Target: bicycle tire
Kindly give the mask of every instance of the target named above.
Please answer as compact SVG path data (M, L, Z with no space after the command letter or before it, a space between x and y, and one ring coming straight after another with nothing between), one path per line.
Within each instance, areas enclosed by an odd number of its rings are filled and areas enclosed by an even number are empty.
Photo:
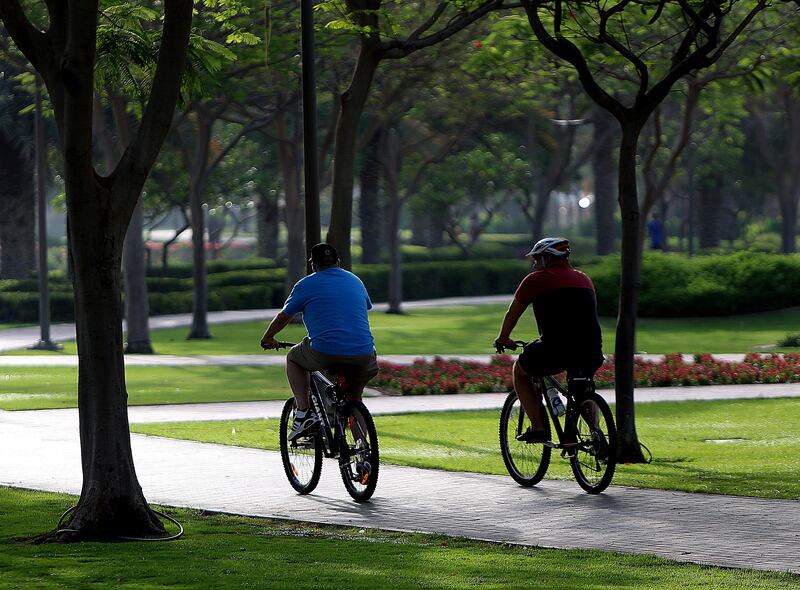
M280 452L285 473L289 482L298 493L305 495L313 491L316 487L321 477L323 453L320 438L318 433L300 442L309 446L293 447L289 444L288 437L296 410L296 403L293 397L286 401L281 415L279 436L280 442Z
M545 475L550 463L551 453L551 448L541 443L529 443L516 440L517 434L525 432L531 424L521 405L515 391L511 391L507 397L501 412L499 430L501 452L506 468L513 479L519 484L525 487L529 487L538 483ZM546 430L550 433L550 421L546 410L543 411Z
M379 446L377 434L373 418L362 401L349 401L343 408L341 412L341 424L345 425L342 432L337 435L341 443L341 447L339 459L340 471L345 488L354 500L358 502L364 502L370 499L376 488L379 471Z
M576 429L577 443L576 452L570 461L573 473L578 484L589 494L599 494L607 488L614 475L616 463L617 434L611 411L605 400L595 391L576 401L578 408ZM594 412L593 407L599 412L590 420L597 422L594 426L587 417Z

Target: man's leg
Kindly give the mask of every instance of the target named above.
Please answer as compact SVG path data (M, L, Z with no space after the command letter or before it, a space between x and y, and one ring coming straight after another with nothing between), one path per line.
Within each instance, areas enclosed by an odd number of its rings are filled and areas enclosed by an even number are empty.
M534 380L531 376L527 374L518 361L515 361L513 369L513 381L515 390L526 413L530 419L534 430L543 430L546 426L542 414L541 393L538 386L538 380Z
M309 395L310 381L310 375L309 371L289 358L287 358L286 365L287 378L291 389L296 401L297 407L300 412L308 409L310 405Z

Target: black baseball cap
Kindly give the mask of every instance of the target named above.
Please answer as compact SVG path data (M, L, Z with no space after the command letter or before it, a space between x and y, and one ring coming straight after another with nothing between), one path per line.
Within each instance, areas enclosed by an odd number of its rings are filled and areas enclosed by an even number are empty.
M338 254L334 247L326 243L318 243L311 248L311 254L310 261L319 266L328 266L336 264L339 259Z

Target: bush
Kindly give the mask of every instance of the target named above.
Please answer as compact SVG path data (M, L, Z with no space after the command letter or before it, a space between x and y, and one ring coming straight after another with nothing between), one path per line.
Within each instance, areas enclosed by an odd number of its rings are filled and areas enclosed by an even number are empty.
M680 255L647 252L643 261L638 315L645 317L689 317L720 316L767 311L800 305L800 256L746 252L690 258ZM616 316L619 292L619 256L609 256L600 262L583 268L595 283L598 297L598 307L601 315Z
M682 255L648 252L644 255L638 315L645 317L719 316L766 311L800 305L800 255L783 255L747 252L701 256L689 258ZM527 262L510 258L486 260L454 260L405 263L403 267L403 295L406 300L499 294L511 295L527 271ZM210 310L280 307L284 300L285 268L260 268L269 260L223 261L208 264L216 271L208 273ZM192 311L192 276L149 276L148 280L151 314L186 313ZM0 322L30 322L38 319L37 284L35 279L0 280ZM619 290L619 255L588 259L578 267L591 277L596 287L600 315L616 316ZM362 279L374 301L388 301L389 264L355 265L354 271ZM53 321L70 321L73 317L71 285L62 275L50 277Z
M782 339L778 343L778 347L800 347L800 333L796 333L794 334L788 334Z
M272 259L264 258L250 258L238 260L211 260L207 262L207 273L210 274L240 270L239 271L247 270L276 268L276 263ZM193 266L190 264L172 264L165 269L155 265L147 270L148 277L191 278L193 273Z
M410 300L463 296L513 293L520 280L526 275L527 263L519 260L488 260L486 261L453 261L445 263L435 262L404 264L402 276L404 298ZM363 281L373 301L388 301L389 265L356 265L353 270Z
M35 323L39 321L38 304L38 293L20 292L0 292L0 322ZM50 292L50 301L51 320L57 322L74 321L74 307L72 293Z

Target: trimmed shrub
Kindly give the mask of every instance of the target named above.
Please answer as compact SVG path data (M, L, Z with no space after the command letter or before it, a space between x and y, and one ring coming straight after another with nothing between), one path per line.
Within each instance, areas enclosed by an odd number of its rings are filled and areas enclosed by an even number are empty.
M800 305L800 256L745 252L730 254L702 256L690 259L686 256L647 252L643 261L639 307L639 315L643 317L687 317L720 316L767 311ZM588 265L582 269L593 279L598 295L598 305L601 315L616 316L619 292L619 256L609 256L598 264Z
M241 270L267 269L276 267L276 263L272 259L264 258L247 258L249 259L231 260L213 260L207 261L207 274ZM193 268L191 264L171 264L166 270L157 265L149 268L147 272L149 277L191 278L193 273Z
M682 255L647 252L644 256L638 314L643 317L663 317L718 316L766 311L800 305L800 255L783 255L747 252L689 258ZM497 294L511 294L528 271L527 261L506 258L491 260L459 260L407 263L403 264L403 293L406 300ZM281 307L285 297L285 268L248 268L208 273L210 310ZM37 285L36 279L0 280L0 322L31 322L38 318ZM192 311L192 277L150 276L148 280L151 314L186 313ZM619 290L619 256L610 256L578 266L592 278L597 292L599 313L604 316L616 316ZM374 302L388 300L389 264L355 265L354 271L364 282ZM73 317L71 284L61 277L50 281L53 321L70 321ZM225 261L225 265L248 261Z
M22 292L0 292L0 322L35 323L39 321L38 304L38 293ZM50 292L50 298L51 320L57 322L74 321L74 307L72 293Z
M154 292L148 293L149 310L151 315L159 315L183 313L189 313L192 311L193 299L193 292L190 290L171 293ZM211 296L208 301L211 302Z

